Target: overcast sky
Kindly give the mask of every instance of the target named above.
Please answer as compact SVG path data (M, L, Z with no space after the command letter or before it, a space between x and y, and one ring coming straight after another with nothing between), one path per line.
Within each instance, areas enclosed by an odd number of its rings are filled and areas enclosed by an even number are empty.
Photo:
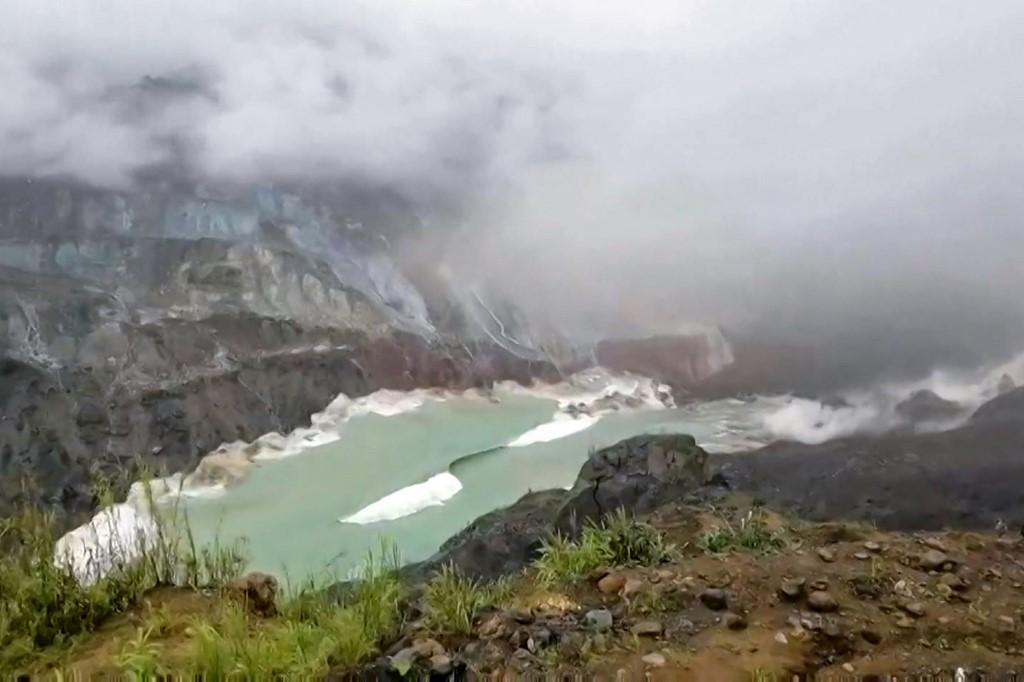
M174 160L198 176L237 182L357 181L396 189L424 206L454 201L461 213L424 217L447 242L453 266L516 292L524 303L580 329L658 328L696 321L838 344L855 337L879 352L879 345L1001 351L1016 342L1024 321L1024 4L1017 0L858 0L655 0L282 2L278 1L4 0L0 39L0 174L71 177L126 190L139 170Z

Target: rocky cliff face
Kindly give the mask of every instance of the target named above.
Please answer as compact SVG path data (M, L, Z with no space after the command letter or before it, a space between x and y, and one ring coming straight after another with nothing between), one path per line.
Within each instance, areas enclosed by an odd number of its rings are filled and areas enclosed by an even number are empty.
M75 513L92 508L91 485L100 475L124 486L145 463L160 473L191 468L203 454L226 442L299 427L341 391L354 397L380 388L465 387L509 378L525 382L602 363L691 388L733 360L723 339L698 335L575 345L524 318L514 305L440 267L433 254L409 253L408 245L423 242L423 226L411 207L387 193L347 190L249 188L219 189L168 181L150 182L131 192L102 191L67 183L0 179L0 509L29 496Z
M225 442L298 427L340 392L358 396L379 388L462 387L505 379L557 378L552 366L534 345L501 343L502 336L525 338L514 319L502 319L479 294L442 282L425 297L390 256L389 241L419 228L414 214L395 200L377 196L335 196L329 201L261 188L217 195L202 188L157 185L126 195L57 183L3 181L0 192L0 508L28 495L76 513L92 507L90 487L99 474L121 484L135 476L143 462L163 472L192 467L202 454Z

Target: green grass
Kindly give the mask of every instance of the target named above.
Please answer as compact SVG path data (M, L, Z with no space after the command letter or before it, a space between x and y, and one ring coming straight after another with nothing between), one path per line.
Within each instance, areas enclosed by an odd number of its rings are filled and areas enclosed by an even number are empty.
M704 533L700 538L699 545L706 553L721 553L733 551L764 552L773 552L783 549L786 544L785 538L779 533L771 530L765 523L761 515L750 512L741 519L738 525L734 526L723 520L723 525L716 530Z
M151 508L155 532L150 540L139 536L134 547L124 547L117 534L111 531L105 552L110 556L124 556L127 550L135 549L138 561L116 560L103 578L83 585L65 568L53 560L58 528L51 513L26 507L0 523L0 674L21 671L47 649L51 655L69 647L83 634L93 630L104 621L139 604L143 595L156 586L188 584L197 587L216 587L238 575L246 561L239 547L195 547L185 515L174 505L169 509L155 504L151 485L144 481L144 489ZM151 656L144 629L123 653L126 671L147 671L144 659ZM109 486L100 483L96 495L103 507L112 503Z
M471 633L475 617L486 606L506 606L514 590L510 580L502 579L488 584L462 575L450 565L446 565L427 583L422 600L423 608L427 621L433 629L444 634L465 636Z
M230 601L216 618L194 621L189 632L192 644L188 657L190 676L206 679L233 677L241 679L294 678L323 677L332 667L353 668L379 652L381 643L396 637L402 625L401 606L404 595L404 587L398 576L399 556L392 546L385 545L379 554L371 553L359 578L345 595L335 596L330 591L309 584L281 607L281 617L269 621L255 618Z
M541 557L534 563L539 579L548 584L575 582L585 578L598 568L620 566L654 566L669 560L674 555L674 548L665 542L662 535L651 526L619 510L600 524L588 524L577 540L570 540L557 534L545 542L541 550Z

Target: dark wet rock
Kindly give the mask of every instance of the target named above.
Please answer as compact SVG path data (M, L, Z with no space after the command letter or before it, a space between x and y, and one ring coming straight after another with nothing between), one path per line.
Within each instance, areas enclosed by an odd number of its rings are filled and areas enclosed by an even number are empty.
M702 604L708 609L716 611L725 610L728 606L728 595L724 590L716 588L710 588L704 590L699 594L699 598Z
M960 404L942 398L931 390L923 389L914 392L905 400L897 405L896 413L908 421L915 422L942 421L954 418L963 413L964 409Z
M264 573L254 572L230 581L225 587L227 594L241 601L250 612L263 616L272 616L277 613L276 598L278 591L278 582L275 577Z
M838 610L839 605L835 598L828 592L820 590L816 590L809 593L807 599L807 606L813 611L821 613L830 613Z

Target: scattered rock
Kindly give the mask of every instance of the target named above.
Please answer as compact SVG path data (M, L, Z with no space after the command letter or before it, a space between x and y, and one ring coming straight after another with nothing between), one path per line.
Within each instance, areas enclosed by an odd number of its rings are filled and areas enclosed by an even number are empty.
M940 595L939 596L945 599L949 599L953 597L954 593L952 588L948 585L943 583L939 583L936 588L936 592Z
M796 578L794 579L786 579L782 581L778 591L781 598L786 601L793 602L798 601L805 593L805 578Z
M1001 632L1010 633L1014 632L1016 629L1016 624L1014 620L1011 616L1002 615L997 617L997 627Z
M939 579L939 584L947 586L953 590L959 591L963 591L967 589L967 584L961 577L954 573L944 573Z
M747 629L748 624L746 618L740 614L733 612L726 612L723 617L723 622L728 629L736 631Z
M595 609L587 612L584 618L584 622L588 627L598 631L604 631L610 629L613 624L613 617L611 612L606 609Z
M662 634L664 629L661 622L653 620L644 620L636 623L631 627L631 631L634 635L643 636L657 637Z
M821 624L820 631L827 637L834 640L843 638L843 631L838 622L830 620Z
M452 672L453 666L452 659L448 656L444 654L439 654L430 658L430 669L432 673L442 676L447 676Z
M905 612L915 618L920 618L926 615L927 611L927 608L923 602L914 601L900 604L900 608Z
M882 635L878 631L871 628L864 628L861 632L861 636L864 640L873 645L879 644L882 640Z
M653 652L642 657L642 662L649 666L656 667L663 667L666 663L665 656L657 652Z
M835 553L830 549L825 547L821 547L816 550L817 555L822 562L830 563L835 561Z
M866 560L870 558L870 555L866 552L859 551L853 554L854 558L860 560Z
M644 591L647 589L647 584L642 580L635 578L628 578L625 582L622 588L621 592L624 597L628 597Z
M841 667L846 672L851 674L854 673L855 669L853 665L852 664L848 662L844 662Z
M675 574L672 570L668 569L659 569L655 571L655 574L660 581L670 581L675 578Z
M873 553L877 553L881 552L882 547L879 543L872 541L866 541L863 545L866 550Z
M728 597L724 590L716 588L709 588L701 592L699 596L700 601L709 609L717 611L726 609L728 605Z
M926 547L943 553L947 551L946 547L940 539L932 537L924 537L921 542Z
M504 637L508 631L503 614L494 614L482 622L477 631L478 636L484 639L492 639Z
M918 564L921 569L926 571L935 570L945 570L955 563L942 551L931 549L918 556Z
M839 607L838 603L834 597L828 592L820 590L816 590L809 593L807 601L808 607L813 611L823 613L829 613L837 611Z
M626 583L626 577L619 573L609 573L600 579L597 584L598 590L604 594L617 594L622 590Z
M228 594L242 601L245 606L250 612L263 616L272 616L276 614L276 596L278 589L278 581L272 576L264 573L254 572L230 581L225 587Z
M914 627L914 621L908 617L904 615L899 617L896 621L895 625L899 628L906 629Z
M528 624L532 623L534 619L532 614L528 611L522 610L513 610L508 613L514 621L520 624Z
M788 644L788 640L786 636L783 632L779 631L774 635L774 639L777 643L785 645Z

